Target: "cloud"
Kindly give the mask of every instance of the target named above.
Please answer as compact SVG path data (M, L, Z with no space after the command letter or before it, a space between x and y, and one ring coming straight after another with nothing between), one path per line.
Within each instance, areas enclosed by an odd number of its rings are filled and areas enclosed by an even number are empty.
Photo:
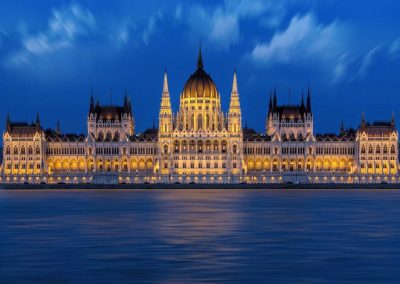
M367 52L367 53L362 59L361 66L360 66L356 75L352 80L357 79L364 79L366 76L369 68L373 62L375 58L378 53L382 48L382 46L381 45L377 45Z
M349 72L349 67L353 64L356 59L354 55L349 52L344 52L338 59L336 64L333 69L333 71L331 83L337 83L341 81L346 78Z
M58 50L73 47L77 38L89 34L95 28L95 19L90 11L82 9L79 5L72 4L62 9L54 9L48 23L47 30L31 35L26 32L21 41L22 46L20 50L10 56L8 61L16 64L29 63L31 58L34 56L41 56L52 53Z
M175 19L183 21L189 26L190 34L197 36L196 40L200 39L211 43L217 47L224 49L228 49L240 40L242 36L240 25L243 20L253 18L259 21L259 25L274 27L280 23L284 14L284 4L288 1L267 1L255 0L251 1L239 0L225 0L222 4L212 7L201 5L197 5L185 7L179 4L175 10ZM188 14L186 18L182 17L182 14ZM262 22L258 17L262 15Z
M158 22L159 22L163 19L163 15L159 10L159 12L149 17L147 24L142 33L142 38L145 45L148 45L150 36L154 33Z
M306 60L312 58L325 61L331 61L341 56L346 49L343 45L345 32L345 28L335 21L327 25L319 24L313 14L310 13L303 16L296 15L291 20L286 30L276 32L273 36L270 41L257 43L251 53L251 58L255 61L263 64L286 63L292 63Z
M388 52L391 57L396 58L400 56L400 38L394 40L390 46Z

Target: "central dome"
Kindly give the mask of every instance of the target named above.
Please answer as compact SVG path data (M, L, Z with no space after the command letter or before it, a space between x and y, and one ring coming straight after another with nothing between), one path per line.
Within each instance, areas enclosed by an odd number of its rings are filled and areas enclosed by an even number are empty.
M203 63L202 59L201 50L199 50L199 53L197 65L197 69L190 77L184 86L182 94L182 98L186 99L195 98L214 98L218 99L219 95L215 84L209 75L204 71L203 67Z

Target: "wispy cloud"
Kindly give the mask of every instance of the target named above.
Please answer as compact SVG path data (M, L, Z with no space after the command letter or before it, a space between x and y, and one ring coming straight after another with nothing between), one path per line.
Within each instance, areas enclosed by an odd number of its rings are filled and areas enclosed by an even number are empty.
M363 58L362 61L360 68L358 70L357 74L355 78L362 79L363 79L366 77L368 69L373 62L377 54L382 48L382 46L380 45L378 45L374 47L369 51L367 53Z
M327 25L323 25L317 21L313 14L310 13L303 16L296 15L291 20L286 30L276 32L269 41L257 43L251 53L251 58L257 62L264 64L283 63L289 63L307 60L311 58L327 60L337 59L342 54L345 49L343 45L343 41L346 30L337 22L333 22Z
M184 21L189 26L191 34L197 36L196 40L200 39L211 43L215 46L226 50L239 41L242 37L241 28L241 22L246 19L253 18L257 18L262 15L262 20L257 19L260 25L274 27L280 23L284 14L283 9L285 1L265 1L257 0L251 1L235 0L225 1L221 4L213 7L201 5L187 6L178 5L175 10L175 19ZM182 17L182 14L187 14L187 17Z
M78 37L84 36L91 32L95 27L95 20L92 14L89 10L82 9L78 4L72 4L62 9L54 9L48 22L48 26L46 30L32 35L27 33L26 32L21 41L22 46L20 50L10 56L8 61L17 64L29 63L32 56L39 56L51 53L61 49L73 47L75 42Z
M396 58L400 56L400 38L397 38L399 39L394 40L391 44L389 48L388 52L391 57Z

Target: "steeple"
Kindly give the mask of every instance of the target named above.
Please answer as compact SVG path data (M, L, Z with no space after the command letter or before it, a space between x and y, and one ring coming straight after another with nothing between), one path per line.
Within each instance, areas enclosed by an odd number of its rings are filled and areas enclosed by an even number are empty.
M164 94L169 94L168 80L167 75L167 71L165 67L164 74L163 90L163 94L166 93Z
M90 107L89 112L92 113L94 112L95 105L94 104L93 89L92 87L91 89L90 103Z
M130 107L130 100L127 93L127 89L125 87L124 100L124 108L126 113L130 113L131 112Z
M273 104L273 111L276 111L277 107L277 98L276 91L276 87L274 87L274 91Z
M199 70L203 70L203 61L202 56L201 45L199 45L199 50L197 64L197 69Z
M391 125L392 129L395 129L395 116L394 112L392 112Z
M345 131L344 126L344 122L342 119L340 129L340 134L343 134Z
M37 112L36 120L36 124L39 124L40 126L40 121L39 112Z
M61 131L60 122L61 121L57 120L56 132L57 134L61 134Z
M269 115L272 111L272 94L270 91L269 102L268 113Z
M307 100L306 111L307 113L311 113L312 112L311 107L311 96L310 87L308 87L307 96Z
M362 114L361 127L363 130L366 126L365 116L365 112L363 110Z
M166 68L164 72L163 86L161 102L160 110L159 115L159 132L161 133L165 133L172 132L172 111L170 97L168 85L168 80Z
M11 132L11 122L10 115L8 112L6 120L6 130L7 132Z
M234 71L233 78L232 89L230 101L230 105L228 113L228 118L229 130L232 132L240 132L242 128L241 115L241 110L239 97L237 81L237 77L236 68Z
M36 121L35 123L36 131L40 131L40 121L39 112L37 112Z
M304 98L304 94L302 91L301 102L301 109L304 110L305 109Z

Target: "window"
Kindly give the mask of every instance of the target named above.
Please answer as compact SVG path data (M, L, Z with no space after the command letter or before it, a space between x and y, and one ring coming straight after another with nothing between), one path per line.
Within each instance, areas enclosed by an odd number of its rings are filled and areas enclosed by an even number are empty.
M164 154L168 154L168 146L166 145L164 145Z

